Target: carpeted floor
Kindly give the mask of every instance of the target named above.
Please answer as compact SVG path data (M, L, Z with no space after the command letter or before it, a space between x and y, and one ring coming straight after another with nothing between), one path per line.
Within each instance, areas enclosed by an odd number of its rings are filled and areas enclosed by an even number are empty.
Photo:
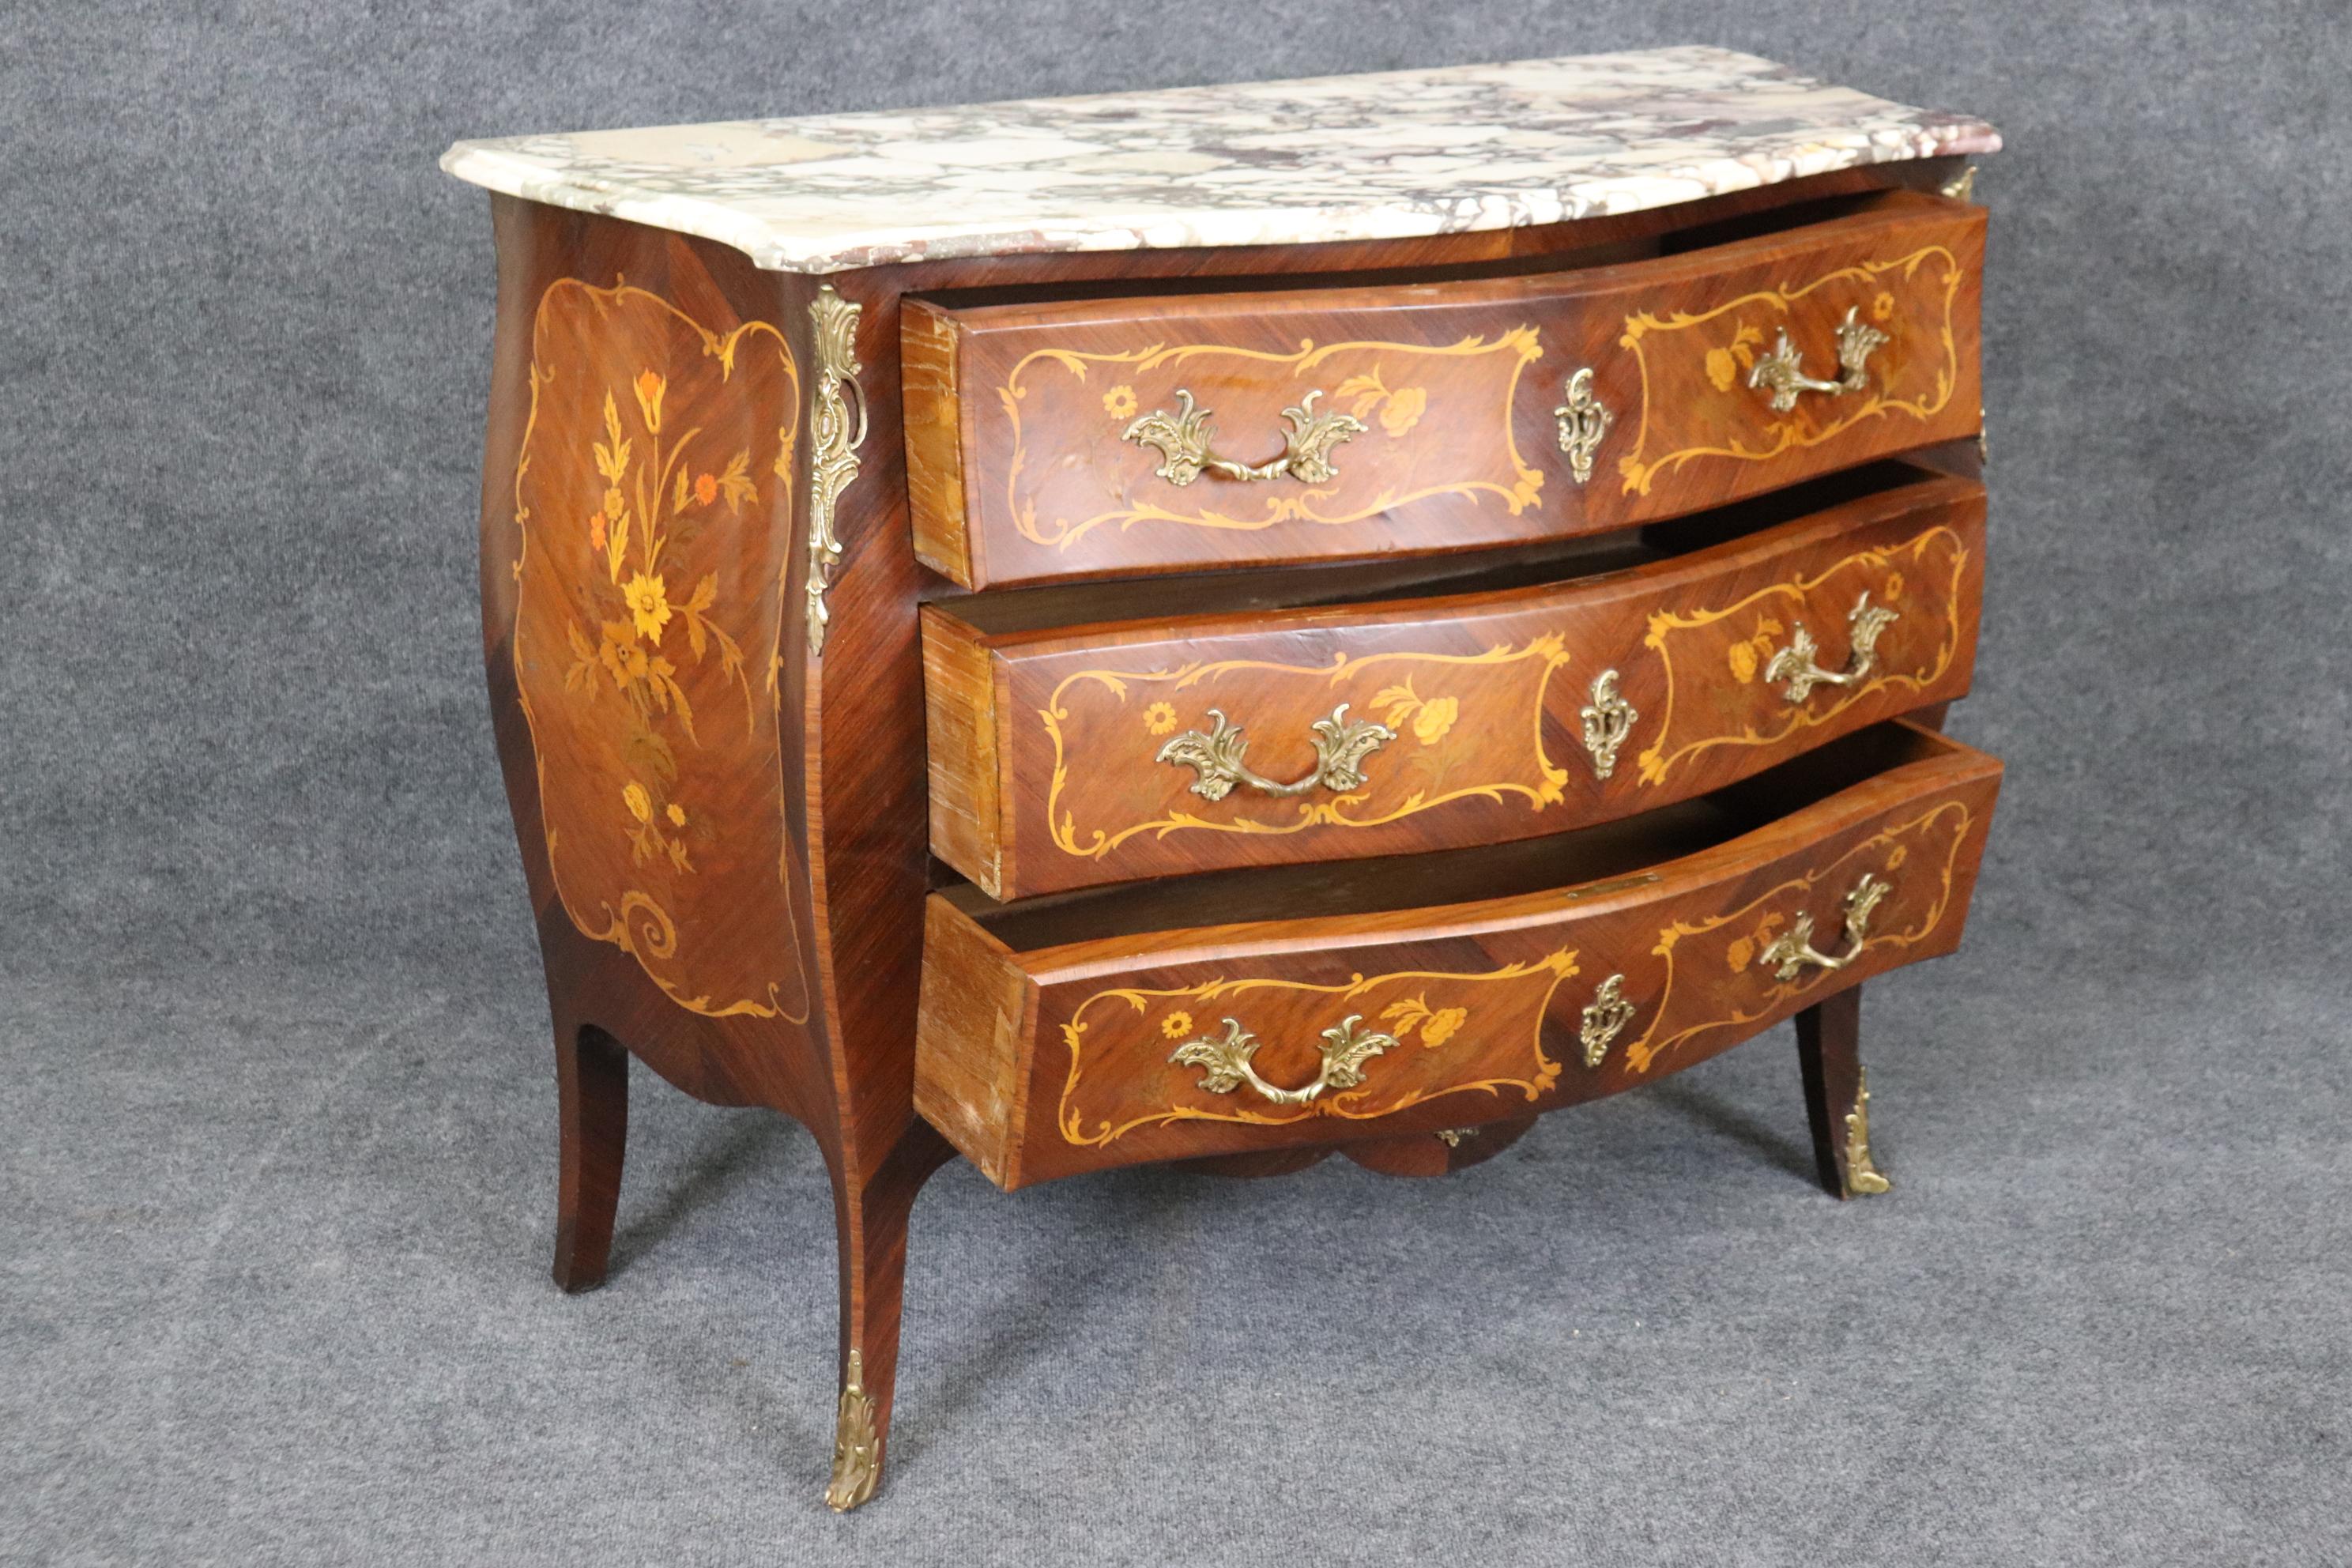
M1784 1030L1647 1092L1552 1119L1490 1164L1444 1182L1392 1182L1339 1163L1264 1184L1137 1170L1003 1196L959 1163L918 1205L893 1475L879 1500L845 1521L824 1510L833 1325L829 1197L810 1140L780 1118L699 1107L641 1072L614 1275L600 1293L565 1299L545 1277L552 1179L549 1092L526 950L399 979L336 976L11 988L5 1009L6 1316L0 1330L0 1561L48 1563L440 1564L1551 1561L1609 1563L2337 1563L2352 1556L2352 1383L2344 1305L2352 1296L2352 1034L2347 986L2143 982L2119 1030L2116 980L2037 963L2027 944L1990 938L1871 997L1874 1131L1898 1185L1888 1198L1839 1205L1812 1186L1791 1045Z
M2352 38L2337 0L2214 6L1384 4L1307 15L1225 0L834 6L92 3L12 16L0 61L0 1564L1381 1563L2342 1565L2352 1562ZM1688 40L1748 47L1896 98L1982 112L2011 136L1979 183L1994 222L1986 322L1994 499L1984 656L1952 731L2011 764L1966 951L1873 985L1864 1016L1875 1134L1896 1192L1842 1206L1814 1188L1786 1031L1648 1090L1551 1119L1495 1163L1443 1183L1389 1182L1339 1163L1265 1184L1137 1170L1004 1196L953 1164L916 1207L893 1474L878 1501L845 1521L824 1510L835 1316L830 1200L807 1136L772 1117L703 1108L640 1075L614 1277L581 1300L551 1286L554 1100L539 978L480 691L472 552L492 279L481 200L432 168L452 137L1510 58Z

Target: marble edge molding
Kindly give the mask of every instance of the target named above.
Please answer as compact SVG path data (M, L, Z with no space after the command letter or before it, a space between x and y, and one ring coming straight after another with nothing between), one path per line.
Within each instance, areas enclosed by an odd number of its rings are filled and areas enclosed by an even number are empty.
M1694 47L1502 64L929 109L457 142L439 162L451 176L502 194L703 237L741 250L761 269L820 275L887 264L1001 255L1351 241L1527 226L1636 211L1866 164L1999 151L1999 132L1971 117L1912 108L1820 81L1757 57ZM1370 128L1390 145L1364 151Z

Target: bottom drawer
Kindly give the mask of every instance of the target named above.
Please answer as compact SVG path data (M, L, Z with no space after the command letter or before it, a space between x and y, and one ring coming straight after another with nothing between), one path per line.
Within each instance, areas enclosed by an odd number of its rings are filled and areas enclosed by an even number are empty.
M932 896L928 908L915 1094L920 1112L1004 1189L1107 1166L1407 1134L1524 1115L1616 1092L1707 1058L1840 988L1958 945L2000 778L1997 760L1927 730L1898 721L1861 731L1712 796L1576 834L1453 853L1202 876L1149 886L994 904L968 888Z

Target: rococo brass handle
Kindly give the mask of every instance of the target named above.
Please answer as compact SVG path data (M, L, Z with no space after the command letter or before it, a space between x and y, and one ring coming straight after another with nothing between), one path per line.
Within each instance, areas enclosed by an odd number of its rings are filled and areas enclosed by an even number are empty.
M1342 793L1362 787L1366 782L1360 767L1364 757L1396 736L1396 731L1376 721L1346 720L1347 703L1310 725L1318 761L1314 772L1288 784L1267 779L1249 769L1243 759L1246 744L1242 727L1231 724L1221 710L1207 710L1214 726L1209 733L1191 730L1168 741L1154 760L1192 767L1197 775L1190 790L1212 801L1223 800L1238 783L1275 796L1297 796L1319 786Z
M1767 683L1784 683L1783 695L1790 704L1803 703L1816 685L1850 686L1863 682L1875 668L1875 644L1886 626L1900 618L1896 611L1872 605L1865 591L1848 616L1849 658L1843 671L1823 670L1815 660L1820 648L1801 622L1793 624L1789 646L1773 654L1764 671Z
M1837 381L1822 381L1804 374L1800 356L1785 330L1780 331L1773 350L1759 358L1749 373L1748 387L1768 392L1770 409L1780 413L1793 409L1801 391L1834 395L1861 392L1867 387L1866 361L1875 350L1889 341L1887 333L1857 321L1857 309L1850 309L1837 330L1838 362L1842 374Z
M1179 410L1174 416L1159 409L1136 418L1122 434L1121 439L1156 449L1162 456L1156 473L1179 488L1191 484L1203 470L1244 482L1291 478L1308 484L1328 484L1339 476L1328 458L1331 448L1368 428L1349 414L1313 411L1321 391L1310 391L1298 405L1283 410L1285 451L1280 458L1255 466L1217 457L1208 449L1212 435L1209 409L1195 409L1192 393L1178 387Z
M1794 979L1808 963L1828 972L1844 968L1860 956L1867 943L1867 927L1873 913L1892 885L1872 874L1864 874L1843 900L1845 952L1833 956L1822 953L1812 948L1813 917L1809 910L1795 915L1788 931L1763 948L1752 963L1770 968L1776 979L1785 982Z
M1313 1100L1328 1088L1349 1089L1362 1083L1364 1062L1398 1045L1396 1038L1389 1034L1359 1030L1360 1016L1351 1016L1321 1034L1321 1068L1313 1082L1297 1089L1283 1089L1267 1082L1255 1072L1250 1059L1262 1043L1230 1016L1223 1020L1226 1029L1223 1038L1203 1037L1185 1042L1169 1058L1171 1063L1204 1068L1201 1087L1213 1093L1229 1093L1244 1081L1266 1100L1277 1105L1302 1105Z

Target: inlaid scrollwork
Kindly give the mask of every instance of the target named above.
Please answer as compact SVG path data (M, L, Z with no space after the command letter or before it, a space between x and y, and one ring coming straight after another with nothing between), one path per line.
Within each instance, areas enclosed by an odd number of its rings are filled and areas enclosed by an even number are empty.
M717 331L658 294L628 284L600 289L569 277L548 284L532 313L527 415L513 468L512 665L532 756L541 840L557 902L582 936L621 949L677 1006L699 1016L805 1022L813 996L790 889L801 876L776 772L780 705L773 654L789 640L792 603L783 570L798 542L775 537L771 520L794 514L804 384L784 330L757 319ZM772 923L779 939L751 946L710 937L730 919Z

